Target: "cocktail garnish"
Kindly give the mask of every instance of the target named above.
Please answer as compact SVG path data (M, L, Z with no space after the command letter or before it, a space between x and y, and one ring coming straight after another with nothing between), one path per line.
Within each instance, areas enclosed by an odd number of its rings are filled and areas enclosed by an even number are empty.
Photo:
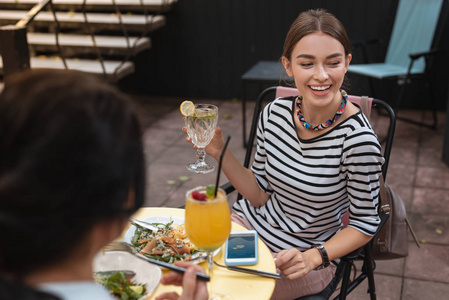
M191 194L192 198L199 201L207 201L207 195L203 193L201 193L198 191L193 191Z
M195 106L193 102L191 101L185 100L187 101L183 101L180 106L180 112L185 116L190 116L194 114L195 112Z
M215 185L213 184L211 184L206 187L206 194L209 199L214 199L215 187Z

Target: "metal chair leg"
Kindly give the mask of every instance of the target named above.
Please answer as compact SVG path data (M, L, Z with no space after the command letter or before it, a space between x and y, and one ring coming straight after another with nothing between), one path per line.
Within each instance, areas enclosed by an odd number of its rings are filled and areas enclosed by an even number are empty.
M405 91L406 88L410 81L409 76L406 75L403 81L397 101L394 110L396 114L396 118L399 120L409 123L425 127L432 129L436 129L437 123L437 118L435 105L434 100L433 92L431 88L430 81L429 82L427 77L426 81L428 89L431 102L431 107L433 115L433 122L432 124L428 124L423 122L419 122L414 120L398 116L399 107L403 97L404 97Z
M376 293L374 277L374 269L373 264L376 263L372 260L371 251L371 243L369 243L369 245L364 247L365 258L365 262L364 262L368 279L368 291L370 295L370 299L373 300L377 300Z
M347 296L348 292L348 288L350 283L351 265L349 262L345 262L343 274L342 282L339 295L338 298L340 300L345 300Z

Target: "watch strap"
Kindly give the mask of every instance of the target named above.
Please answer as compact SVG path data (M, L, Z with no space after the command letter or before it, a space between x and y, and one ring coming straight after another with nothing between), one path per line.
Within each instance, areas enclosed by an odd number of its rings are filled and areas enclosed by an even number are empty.
M321 256L322 260L322 264L315 269L316 270L320 270L325 268L329 266L330 264L329 258L326 250L323 245L319 244L315 244L317 245L313 245L312 247L317 249L319 252Z

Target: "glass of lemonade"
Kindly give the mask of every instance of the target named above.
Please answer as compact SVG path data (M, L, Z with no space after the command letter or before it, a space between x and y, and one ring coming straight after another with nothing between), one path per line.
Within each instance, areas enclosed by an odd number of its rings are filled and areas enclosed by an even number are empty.
M231 229L231 223L230 214L226 194L222 189L218 189L216 198L211 197L204 200L196 200L192 193L206 194L206 187L198 187L187 192L186 196L185 215L185 230L190 241L199 248L207 252L207 257L209 273L211 280L209 284L209 289L210 299L216 300L233 299L229 295L219 292L214 292L212 281L213 269L214 251L221 247L229 236Z
M204 149L211 141L214 135L218 117L218 106L207 104L196 104L194 114L185 117L185 124L187 129L187 133L192 140L192 142L197 148L197 160L195 163L191 163L186 166L188 170L197 173L206 174L214 171L216 167L204 161L206 154Z

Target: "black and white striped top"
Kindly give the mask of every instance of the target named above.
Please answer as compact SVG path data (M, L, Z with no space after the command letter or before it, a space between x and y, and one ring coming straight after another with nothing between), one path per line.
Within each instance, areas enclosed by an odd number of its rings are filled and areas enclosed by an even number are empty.
M257 151L252 168L260 188L270 195L268 202L257 209L244 199L237 201L232 208L247 220L271 250L275 252L293 247L303 250L310 248L312 244L322 244L342 228L341 218L349 208L350 214L350 226L368 235L373 235L380 221L377 213L379 189L379 177L384 160L377 138L365 116L360 112L339 123L331 130L313 139L303 140L298 137L293 118L294 96L277 99L266 106L260 117L257 136Z

